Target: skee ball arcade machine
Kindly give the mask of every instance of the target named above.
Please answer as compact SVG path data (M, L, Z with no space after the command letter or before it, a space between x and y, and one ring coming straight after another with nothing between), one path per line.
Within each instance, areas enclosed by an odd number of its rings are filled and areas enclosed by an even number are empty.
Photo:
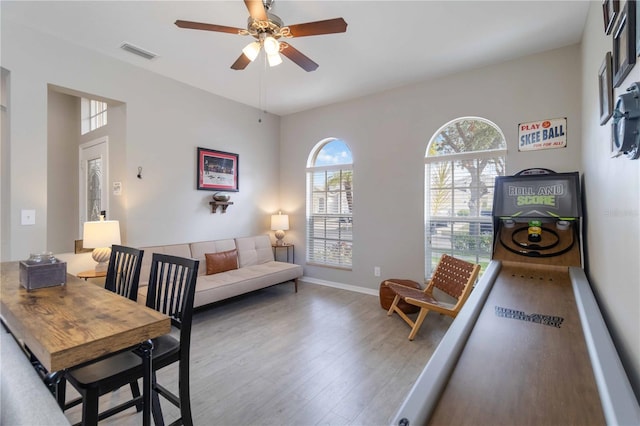
M529 169L517 175L496 177L493 210L494 241L492 260L393 419L392 425L424 425L636 425L640 424L640 409L582 267L581 197L579 173L554 173L545 169Z

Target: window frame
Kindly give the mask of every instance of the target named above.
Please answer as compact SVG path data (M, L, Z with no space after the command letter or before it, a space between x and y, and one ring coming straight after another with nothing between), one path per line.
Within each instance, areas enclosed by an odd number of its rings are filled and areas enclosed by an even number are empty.
M81 134L84 135L107 125L108 123L108 112L109 106L107 102L97 100L88 98L81 98Z
M463 161L492 159L501 157L503 176L506 170L507 150L506 138L500 127L488 120L480 117L459 117L443 125L432 135L425 152L424 193L424 233L425 255L425 279L429 280L442 253L446 253L476 263L482 264L486 261L490 261L493 244L493 219L491 215L483 215L482 205L478 206L478 216L460 215L456 214L456 192L461 190L455 179L457 163ZM438 136L447 128L465 120L481 121L493 127L502 136L501 148L440 154L430 154L433 143L437 143ZM445 162L449 164L451 176L446 191L450 192L451 210L448 215L433 215L431 211L432 207L432 197L431 166ZM434 235L440 233L443 237L442 241L446 244L446 238L449 238L449 247L434 247ZM485 167L477 178L482 182L486 172ZM488 245L489 257L483 256L484 250ZM494 183L488 189L488 194L493 194ZM501 175L499 170L495 170L493 177ZM467 235L459 230L467 226ZM478 224L476 229L471 231L471 224ZM447 232L439 232L442 227L448 228ZM459 248L468 244L468 249ZM481 196L478 201L482 200Z
M333 213L326 211L329 205L328 194L336 190L330 190L327 184L328 174L337 172L341 173L338 194L338 198L342 204L342 196L348 202L344 187L344 179L342 175L346 172L350 174L351 185L349 189L351 199L353 199L353 157L351 163L347 163L315 166L318 156L326 146L335 141L342 142L351 154L351 150L346 142L337 138L329 138L318 143L311 152L307 163L306 174L306 249L305 257L308 265L327 267L345 270L352 270L353 264L353 205L350 212L341 212ZM323 212L313 212L314 204L314 194L324 193L328 196L318 198L318 202L323 201ZM319 173L324 173L324 190L317 190L313 188L314 178ZM328 251L326 246L331 241L337 250L349 252L348 257L340 253L333 257ZM318 222L324 223L324 235L319 236L315 234L314 224ZM326 231L326 225L337 220L337 228L333 231ZM319 245L325 246L319 254L314 250L318 247L317 242L323 242ZM329 235L329 232L337 232L337 235Z

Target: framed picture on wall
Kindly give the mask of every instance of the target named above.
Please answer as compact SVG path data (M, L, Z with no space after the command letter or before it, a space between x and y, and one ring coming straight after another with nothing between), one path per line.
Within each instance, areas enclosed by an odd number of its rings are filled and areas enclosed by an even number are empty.
M635 1L627 0L626 4L620 11L619 17L613 31L613 65L612 69L613 75L613 87L619 87L633 67L636 61L636 48L635 44L636 38L636 14Z
M227 191L235 192L239 191L238 170L239 155L231 153L203 148L197 148L197 190Z
M604 26L604 30L607 35L611 34L619 9L619 0L604 0L602 5L603 9Z
M603 125L609 120L613 113L613 97L612 74L611 68L612 58L611 52L607 52L598 73L599 96L600 118L600 124Z

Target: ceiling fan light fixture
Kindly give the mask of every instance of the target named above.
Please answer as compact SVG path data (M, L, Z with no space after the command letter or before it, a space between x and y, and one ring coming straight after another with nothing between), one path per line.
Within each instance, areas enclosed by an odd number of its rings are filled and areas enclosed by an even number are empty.
M277 52L272 54L267 54L267 57L270 68L271 67L277 66L283 62L281 57L279 53Z
M251 61L254 61L258 55L260 51L260 47L261 47L259 42L255 41L256 42L249 43L242 51L245 56Z
M267 36L266 38L265 36L263 43L265 51L267 55L271 55L276 54L279 52L279 43L275 38L271 36Z
M343 18L336 18L285 26L281 18L270 12L275 0L243 0L249 13L246 29L191 21L176 20L174 24L180 28L218 32L253 37L255 41L246 46L230 68L237 71L243 70L258 57L263 47L265 51L265 58L272 67L282 63L281 52L290 60L307 72L316 71L318 64L283 40L294 37L303 37L328 34L343 33L347 30L347 24ZM283 39L282 44L278 39Z

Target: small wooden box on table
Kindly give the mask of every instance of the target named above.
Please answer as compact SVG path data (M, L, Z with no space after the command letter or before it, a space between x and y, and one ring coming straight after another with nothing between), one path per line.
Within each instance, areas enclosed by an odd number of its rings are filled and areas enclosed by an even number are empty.
M62 285L66 284L66 263L56 259L52 262L44 262L32 263L28 261L19 261L19 280L21 285L28 290L32 290L40 288Z

